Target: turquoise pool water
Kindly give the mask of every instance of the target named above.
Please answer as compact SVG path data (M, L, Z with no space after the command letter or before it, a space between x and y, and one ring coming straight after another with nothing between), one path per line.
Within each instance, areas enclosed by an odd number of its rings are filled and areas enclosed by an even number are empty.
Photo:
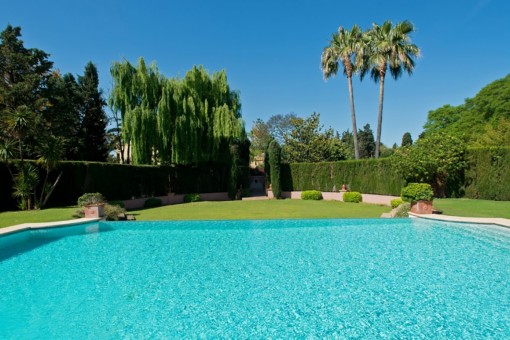
M383 220L321 220L169 222L108 222L20 233L0 238L0 338L205 338L302 338L306 337L419 338L508 338L510 334L510 231L503 228L411 220Z

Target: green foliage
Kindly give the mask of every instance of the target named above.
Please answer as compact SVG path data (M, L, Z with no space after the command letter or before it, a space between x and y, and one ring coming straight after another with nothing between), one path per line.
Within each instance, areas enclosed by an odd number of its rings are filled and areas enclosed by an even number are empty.
M391 200L391 206L393 209L396 208L403 203L405 202L400 198L396 198Z
M125 204L123 200L111 200L113 201L108 201L107 203L112 206L117 206L121 208L125 208Z
M115 221L119 220L119 215L125 214L126 210L118 205L114 205L106 203L104 206L104 218L108 221Z
M33 202L32 198L34 194L35 189L39 180L39 176L36 167L29 163L22 162L17 165L18 171L13 180L13 188L14 190L12 195L18 200L18 207L22 210L29 210L32 208Z
M402 138L401 146L403 147L407 146L411 146L413 144L413 140L411 134L409 132L405 132Z
M402 204L398 205L399 206L395 208L397 209L394 216L394 217L399 218L404 218L409 217L409 212L411 208L411 203L407 202L403 202Z
M346 202L354 203L358 203L362 202L362 197L361 193L357 192L345 192L343 195L343 201Z
M240 163L239 149L239 145L230 145L230 151L231 157L230 172L228 190L229 198L233 200L240 197L237 196L239 186L240 176L239 161Z
M146 200L145 199L144 206L142 207L147 208L151 208L158 207L162 205L162 203L161 199L157 198L150 198Z
M493 147L491 148L472 148L468 149L466 158L468 165L465 174L465 197L470 198L506 201L510 201L510 147Z
M376 144L375 143L374 136L369 124L366 124L363 129L358 131L359 149L359 158L370 158L374 157Z
M314 190L305 190L307 191L302 191L301 195L301 199L304 200L321 200L323 199L322 194L320 191Z
M324 192L331 192L335 188L338 190L344 183L353 190L365 193L388 195L399 195L404 182L401 176L395 172L389 159L370 159L366 160L353 160L337 162L309 163L302 163L282 164L281 170L282 186L282 190L289 191L318 190Z
M496 144L491 138L483 138L489 128L497 129L499 120L510 120L510 102L508 99L510 95L510 74L505 77L491 83L486 86L473 98L466 99L464 104L455 107L447 105L429 112L426 124L424 126L424 131L425 135L438 132L446 133L464 139L468 146L492 146ZM500 138L497 133L493 135L498 139Z
M106 199L104 197L101 193L95 192L97 193L86 193L79 197L77 203L79 207L83 207L88 205L97 204L101 204L106 203Z
M424 182L432 185L437 196L444 197L450 192L458 190L459 186L462 181L462 173L466 167L465 155L466 149L464 143L455 137L444 134L432 134L419 139L414 145L397 149L392 157L395 168L407 182ZM452 186L447 190L447 186L456 182L458 185Z
M268 149L269 157L269 163L271 171L271 182L272 190L273 194L276 199L280 199L282 191L281 176L281 149L277 141L273 140L269 145L269 151Z
M141 57L136 68L127 61L114 63L111 69L114 84L109 101L112 110L120 117L122 142L118 143L123 149L131 149L132 159L122 160L136 164L177 164L181 165L213 163L230 164L230 145L245 142L247 138L240 112L241 106L238 92L230 90L225 71L217 72L211 75L202 67L194 67L186 73L184 79L168 79L160 74L155 64L147 67Z
M402 189L401 193L401 197L403 201L412 203L420 200L424 200L429 201L433 199L434 193L430 184L424 183L411 183Z
M291 119L292 131L284 136L285 143L283 147L283 153L286 162L310 162L333 161L346 159L346 152L343 144L338 135L337 136L331 128L322 133L320 123L320 115L314 112L311 116L305 119L299 118L295 118Z
M183 202L185 203L200 202L201 200L201 198L199 194L186 194L184 197Z

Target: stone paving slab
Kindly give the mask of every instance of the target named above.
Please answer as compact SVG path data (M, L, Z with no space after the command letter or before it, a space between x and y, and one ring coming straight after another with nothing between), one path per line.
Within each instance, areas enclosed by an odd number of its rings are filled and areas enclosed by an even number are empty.
M86 223L93 222L101 220L100 218L79 218L81 219L68 220L64 221L52 222L30 223L26 223L12 226L3 228L0 228L0 236L17 232L25 230L46 228L55 227L59 227Z
M415 214L410 212L409 216L413 218L420 218L434 220L452 222L470 223L481 224L492 224L506 227L510 228L510 219L500 218L486 218L466 217L450 216L446 215L430 214Z

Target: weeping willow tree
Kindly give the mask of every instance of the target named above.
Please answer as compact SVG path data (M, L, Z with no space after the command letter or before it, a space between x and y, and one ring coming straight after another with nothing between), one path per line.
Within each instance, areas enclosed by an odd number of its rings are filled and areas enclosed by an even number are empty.
M229 148L233 145L238 145L246 142L247 138L241 114L241 107L238 93L229 88L225 71L217 72L211 75L202 67L194 67L181 79L174 78L168 79L159 74L154 63L148 68L141 57L136 68L127 61L115 63L111 69L114 84L109 101L112 111L120 113L123 140L121 144L127 146L127 154L132 154L132 164L192 164L215 163L230 164L231 153Z

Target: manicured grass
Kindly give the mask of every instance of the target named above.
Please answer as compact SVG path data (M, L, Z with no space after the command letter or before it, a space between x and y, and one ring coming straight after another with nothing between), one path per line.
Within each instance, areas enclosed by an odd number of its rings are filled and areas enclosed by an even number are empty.
M25 211L3 212L0 213L0 228L24 223L51 222L57 221L68 220L72 219L72 216L78 208L76 207L68 207L66 208L55 208L40 210Z
M445 215L469 217L509 218L510 220L510 201L496 201L482 200L460 199L434 199L433 204L435 209L442 210Z
M208 220L241 219L279 219L302 218L369 218L380 217L382 213L391 211L389 207L367 204L344 203L333 201L313 201L291 200L285 200L236 201L220 202L202 202L173 205L131 212L136 216L136 220Z

